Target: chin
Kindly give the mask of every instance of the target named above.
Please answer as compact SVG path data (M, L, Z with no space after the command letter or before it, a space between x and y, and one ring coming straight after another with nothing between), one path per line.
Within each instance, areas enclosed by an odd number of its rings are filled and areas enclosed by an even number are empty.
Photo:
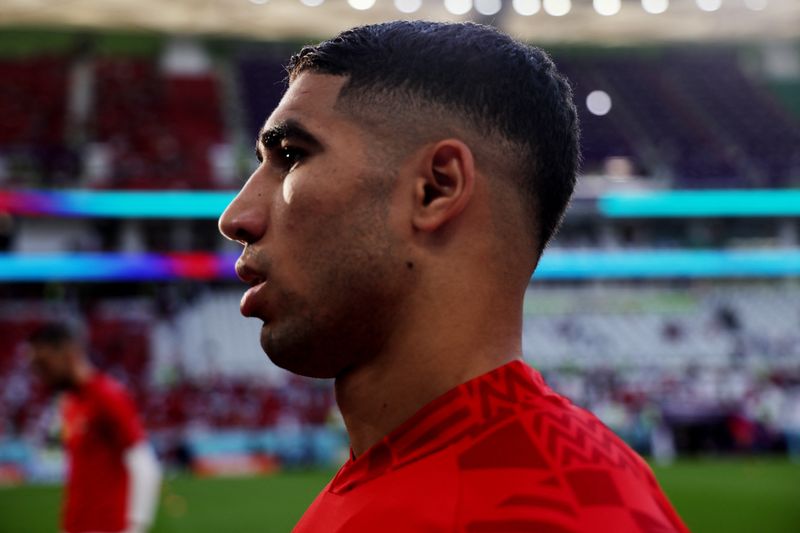
M310 357L307 353L301 354L299 353L295 354L278 351L273 350L271 351L265 351L269 359L277 366L294 374L306 377L320 379L327 379L336 378L340 373L340 371L328 364L322 364L314 357Z
M281 340L279 336L275 335L274 329L265 324L261 331L261 346L268 358L277 366L292 373L306 377L321 379L328 379L337 377L342 371L343 365L338 364L339 358L332 356L332 351L325 350L321 351L313 346L314 342L287 342L285 338Z

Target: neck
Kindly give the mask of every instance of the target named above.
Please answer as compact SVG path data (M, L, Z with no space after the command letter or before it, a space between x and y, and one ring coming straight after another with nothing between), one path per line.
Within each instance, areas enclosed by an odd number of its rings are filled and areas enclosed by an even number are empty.
M469 292L468 302L464 301L462 290L460 299L436 298L435 302L428 299L414 307L421 311L399 322L382 351L365 364L349 370L337 378L335 386L337 403L343 415L354 454L359 456L408 419L427 403L455 387L521 356L522 296L508 297L486 288L477 288Z

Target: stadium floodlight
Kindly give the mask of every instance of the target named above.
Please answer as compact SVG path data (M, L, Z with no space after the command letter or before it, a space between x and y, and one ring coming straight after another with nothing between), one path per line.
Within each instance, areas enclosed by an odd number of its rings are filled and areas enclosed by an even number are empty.
M696 0L696 3L699 8L704 11L709 12L717 11L722 5L722 0Z
M642 0L642 7L647 13L654 14L660 14L665 12L668 8L669 4L669 0Z
M541 8L541 0L513 0L512 3L513 8L519 15L526 16L530 16L535 14L539 12Z
M348 0L348 4L353 8L357 10L367 10L371 8L375 5L376 0Z
M753 11L760 11L764 10L767 6L769 0L745 0L744 2L746 7Z
M463 15L469 12L472 8L472 0L444 0L444 6L446 10L450 13L454 15Z
M474 5L477 12L483 15L488 16L495 15L501 10L502 6L502 0L475 0Z
M394 0L394 4L397 10L403 13L409 14L417 11L421 8L422 4L422 0Z
M586 103L587 109L593 114L599 116L604 116L611 110L612 102L609 94L601 90L594 90L587 95Z
M621 0L593 0L593 6L596 12L601 15L606 16L611 16L616 14L620 11L621 7Z
M544 0L543 5L545 12L552 16L558 17L563 16L569 13L571 9L571 0Z
M301 3L307 6L312 7L317 7L323 4L325 0L300 0Z

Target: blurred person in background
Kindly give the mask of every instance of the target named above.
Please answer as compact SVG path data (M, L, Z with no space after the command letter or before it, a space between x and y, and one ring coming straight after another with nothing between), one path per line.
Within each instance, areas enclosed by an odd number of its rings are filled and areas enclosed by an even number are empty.
M68 459L68 469L62 513L62 531L66 533L145 533L152 522L160 489L161 471L131 397L119 382L95 368L88 358L85 334L80 326L64 322L45 324L30 336L29 346L32 369L52 392L64 394L60 397L64 443Z
M486 26L405 21L358 27L320 44L303 48L289 63L289 88L257 137L256 151L260 164L220 219L221 233L245 246L236 268L240 278L252 286L241 299L241 314L262 319L261 344L276 365L305 376L335 379L336 398L351 440L351 457L313 503L295 528L295 532L526 531L593 532L687 531L644 461L598 420L549 388L539 374L522 361L521 332L523 295L544 247L557 229L574 187L578 162L578 125L570 87L545 53Z

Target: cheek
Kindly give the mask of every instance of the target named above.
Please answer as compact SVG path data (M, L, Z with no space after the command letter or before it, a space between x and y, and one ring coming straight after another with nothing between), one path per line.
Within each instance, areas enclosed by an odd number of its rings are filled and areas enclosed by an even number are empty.
M298 239L302 240L313 239L315 235L328 232L331 223L341 216L345 208L341 199L344 191L325 188L324 181L317 176L304 175L299 173L287 175L281 185L277 202L275 223L281 225L286 232L286 237L294 240Z

